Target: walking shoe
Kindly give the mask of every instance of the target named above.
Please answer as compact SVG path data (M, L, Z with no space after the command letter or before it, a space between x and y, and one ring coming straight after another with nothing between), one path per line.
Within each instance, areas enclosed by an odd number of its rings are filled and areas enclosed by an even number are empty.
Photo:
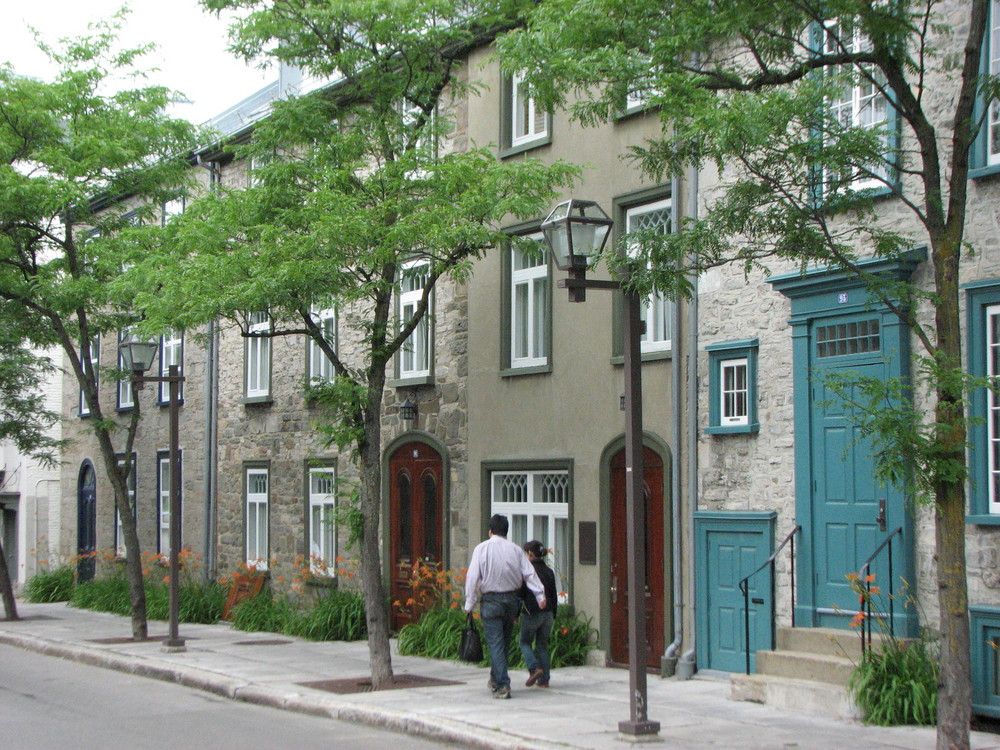
M511 694L509 686L502 686L493 691L493 698L498 699L511 699Z
M544 670L539 667L530 670L529 676L525 684L528 688L532 686L544 675Z
M549 682L537 681L536 684L539 687L544 688L548 688L550 687Z
M489 677L487 683L490 690L494 692L497 690L497 686L495 682L493 681L492 677Z

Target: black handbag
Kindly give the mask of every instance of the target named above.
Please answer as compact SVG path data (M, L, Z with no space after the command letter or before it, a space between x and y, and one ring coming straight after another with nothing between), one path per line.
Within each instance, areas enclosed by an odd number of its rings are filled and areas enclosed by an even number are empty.
M458 651L459 659L466 662L475 663L480 663L483 659L483 651L479 633L471 612L467 615L467 623L465 628L463 629Z

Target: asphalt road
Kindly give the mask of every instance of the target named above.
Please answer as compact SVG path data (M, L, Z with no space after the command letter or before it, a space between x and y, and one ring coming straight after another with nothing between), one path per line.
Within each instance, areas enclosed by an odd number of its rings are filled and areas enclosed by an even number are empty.
M0 645L0 750L209 750L224 749L255 750L425 750L443 745L379 729L232 701L193 689L28 652Z

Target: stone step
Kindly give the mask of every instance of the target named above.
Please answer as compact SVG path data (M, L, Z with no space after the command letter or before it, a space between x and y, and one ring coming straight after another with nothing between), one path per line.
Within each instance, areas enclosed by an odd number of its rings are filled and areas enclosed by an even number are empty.
M825 654L820 654L798 651L759 651L756 656L757 673L779 677L785 677L800 680L808 680L840 686L846 686L854 668L854 663L845 657Z
M844 719L857 720L861 718L860 712L845 688L827 683L761 674L750 675L736 674L731 677L731 699L765 704L783 709Z
M842 657L856 663L861 660L861 633L859 629L848 630L829 628L808 628L780 626L777 630L776 641L776 650L781 651L807 652ZM872 648L878 650L885 639L881 632L872 630Z

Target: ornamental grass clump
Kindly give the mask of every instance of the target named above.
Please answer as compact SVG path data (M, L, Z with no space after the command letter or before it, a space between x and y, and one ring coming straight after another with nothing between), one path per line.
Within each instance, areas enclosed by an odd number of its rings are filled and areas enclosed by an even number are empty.
M367 636L366 616L363 598L359 591L346 591L334 589L319 598L311 608L294 613L284 625L282 632L288 635L315 640L329 641L333 640L348 641L364 640Z
M66 602L70 599L74 585L74 569L68 565L63 565L50 570L41 570L26 583L25 597L28 602L39 603ZM45 561L40 561L39 566L45 565Z
M850 679L848 688L866 723L881 726L908 725L923 725L932 726L936 724L938 691L937 645L925 632L916 641L908 641L895 637L881 613L886 611L879 587L866 585L874 582L875 577L870 575L863 584L856 576L849 576L852 588L859 593L860 612L851 621L851 627L863 627L869 611L881 634L880 642L865 650Z

